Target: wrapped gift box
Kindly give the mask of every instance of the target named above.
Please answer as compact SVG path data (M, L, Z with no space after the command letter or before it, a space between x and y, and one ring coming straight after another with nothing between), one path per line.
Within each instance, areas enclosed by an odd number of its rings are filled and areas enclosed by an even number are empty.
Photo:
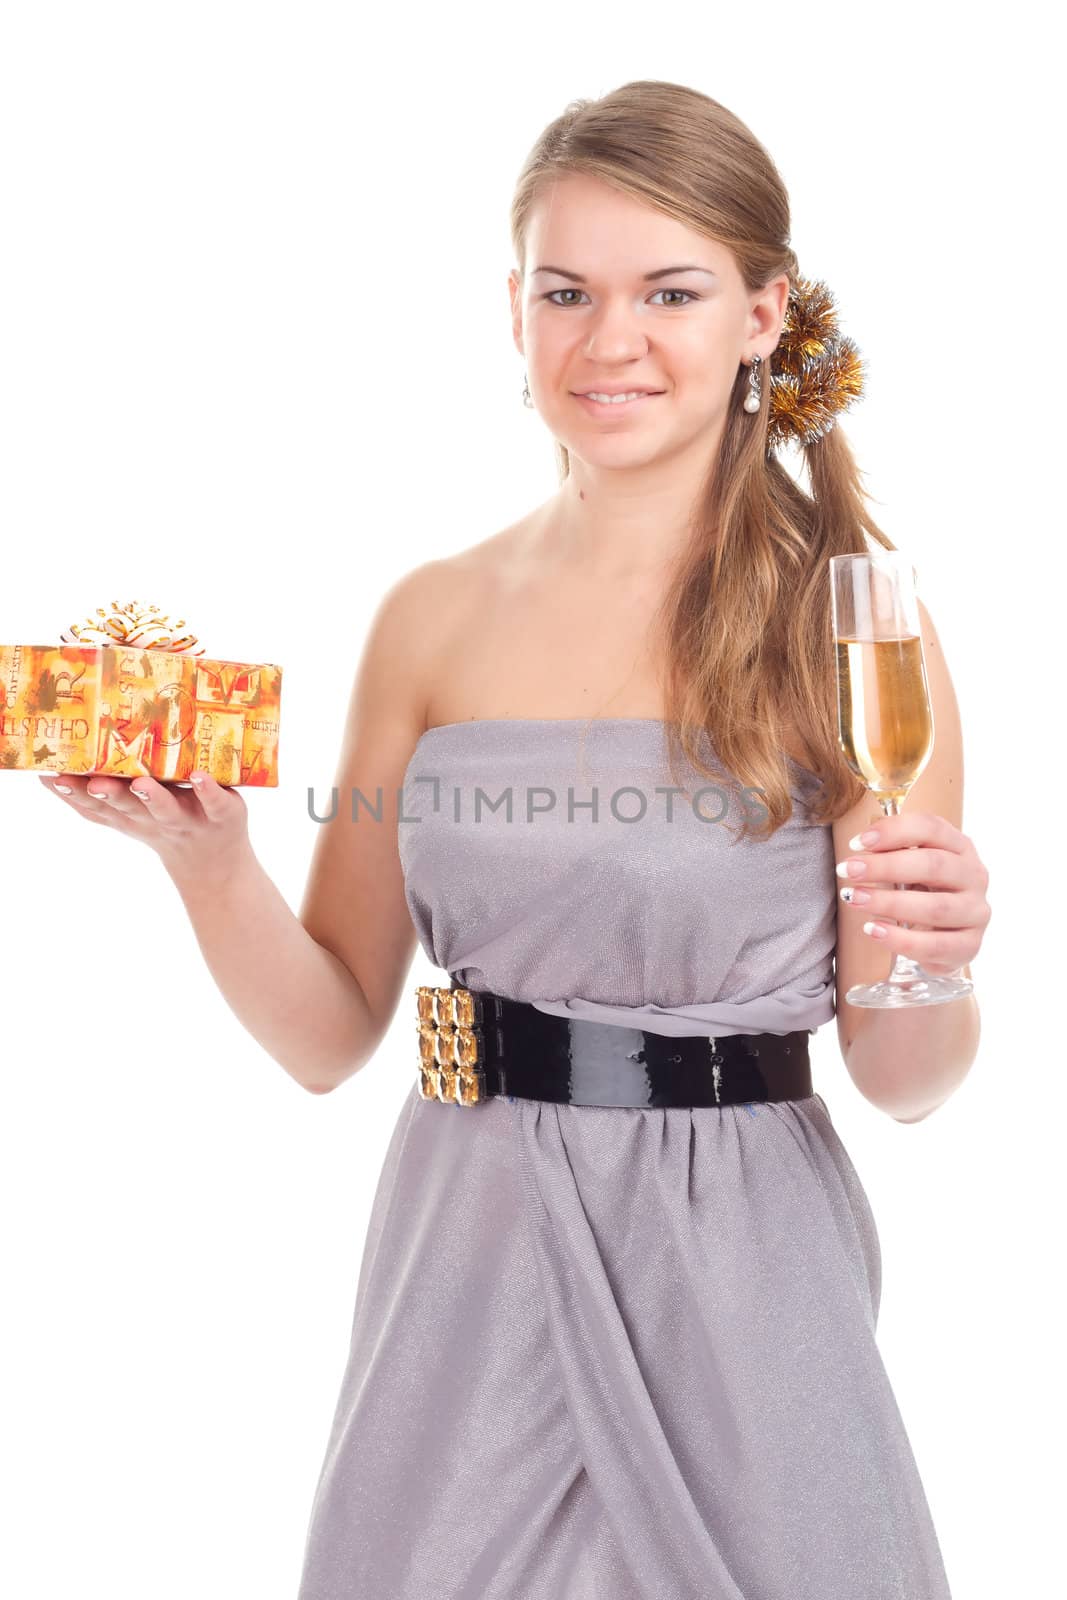
M184 781L196 770L207 772L222 786L277 786L281 668L272 663L247 663L207 657L188 648L193 635L174 637L156 608L134 606L97 612L105 624L72 629L61 644L0 645L0 769L134 776L146 773L160 781ZM87 642L94 634L110 642Z

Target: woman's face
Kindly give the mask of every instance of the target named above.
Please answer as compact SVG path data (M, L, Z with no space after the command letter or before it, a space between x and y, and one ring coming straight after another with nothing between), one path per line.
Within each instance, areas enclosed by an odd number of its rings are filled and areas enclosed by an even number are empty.
M529 218L524 279L514 269L510 275L514 340L524 355L532 399L553 436L586 463L633 467L719 435L739 365L757 352L767 359L777 342L789 291L785 274L757 295L746 290L731 251L682 223L598 180L570 174L543 190ZM588 391L632 391L657 391L633 403L601 404L578 397Z

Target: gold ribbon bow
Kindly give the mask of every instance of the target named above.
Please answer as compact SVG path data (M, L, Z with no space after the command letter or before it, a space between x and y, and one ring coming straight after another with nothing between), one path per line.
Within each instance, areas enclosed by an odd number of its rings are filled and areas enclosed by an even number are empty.
M195 649L197 638L193 633L180 634L176 631L186 627L184 619L179 619L172 626L167 615L159 614L159 609L155 604L145 607L134 601L123 607L112 601L110 611L98 607L96 615L102 622L88 618L84 625L73 624L68 631L59 635L63 643L90 646L106 645L158 650L201 657L205 648Z

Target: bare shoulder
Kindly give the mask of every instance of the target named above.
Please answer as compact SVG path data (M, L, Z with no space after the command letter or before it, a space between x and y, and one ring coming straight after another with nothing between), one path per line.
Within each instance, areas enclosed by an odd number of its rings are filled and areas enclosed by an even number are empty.
M472 585L480 598L494 589L516 581L526 569L535 550L536 520L538 513L534 512L436 562L426 564L446 571L461 589Z
M491 535L444 556L423 562L396 581L382 599L382 610L390 614L398 631L420 638L428 685L433 683L443 654L458 645L476 618L490 614L487 609L499 604L520 586L529 567L532 548L531 517L525 517Z
M366 726L379 719L389 723L396 744L415 739L428 727L430 701L458 647L470 640L477 618L492 615L516 576L528 544L527 518L449 554L423 561L396 578L381 595L369 621L349 718Z

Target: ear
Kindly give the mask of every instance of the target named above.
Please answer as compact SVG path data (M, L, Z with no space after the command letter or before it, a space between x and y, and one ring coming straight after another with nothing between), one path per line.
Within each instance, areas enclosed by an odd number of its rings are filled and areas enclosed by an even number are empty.
M513 268L509 274L508 283L511 305L513 336L516 347L520 353L524 355L523 342L522 317L522 283L517 269Z
M776 346L780 338L784 324L789 294L789 279L787 274L781 274L753 296L750 305L750 337L773 332Z

